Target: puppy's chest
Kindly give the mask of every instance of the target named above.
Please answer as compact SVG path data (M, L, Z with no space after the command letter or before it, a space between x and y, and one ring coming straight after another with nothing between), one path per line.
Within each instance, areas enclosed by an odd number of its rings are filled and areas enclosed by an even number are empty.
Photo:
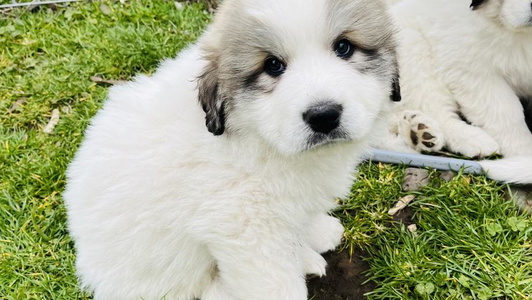
M270 178L262 180L262 188L268 196L277 201L288 210L305 211L310 213L323 212L333 209L336 205L336 199L344 196L348 193L352 182L346 178L340 178L333 176L329 178L317 177L307 174L311 176L301 176L289 178L283 177L274 179ZM322 180L315 180L319 178Z

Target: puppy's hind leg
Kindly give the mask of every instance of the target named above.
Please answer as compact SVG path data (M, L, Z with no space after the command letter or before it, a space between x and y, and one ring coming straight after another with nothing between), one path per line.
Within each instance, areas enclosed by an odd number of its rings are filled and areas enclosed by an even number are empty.
M434 152L439 150L444 146L454 153L459 153L465 156L472 157L484 157L498 152L499 148L499 144L486 132L481 128L469 124L462 120L459 115L460 108L454 100L453 96L447 89L435 80L428 80L424 83L419 83L419 87L415 97L407 100L411 100L411 103L405 103L407 108L416 112L405 110L400 126L401 134L416 150Z
M444 134L445 134L446 146L452 152L461 154L468 157L485 157L494 154L499 153L499 143L485 131L482 128L467 124L456 116L456 117L445 122L443 130Z
M481 81L470 78L465 78L461 81L473 83L456 88L455 92L460 105L462 114L473 124L481 128L495 140L500 146L500 151L503 156L528 156L532 155L532 135L526 123L523 107L519 99L507 82L498 78L486 78ZM489 89L485 87L486 82L490 83Z
M423 113L419 111L404 110L402 113L398 126L398 131L409 146L419 152L437 152L441 150L444 145L445 141L442 130L440 130L438 122Z
M444 146L452 152L461 154L468 157L482 157L491 155L498 152L499 148L497 141L481 128L467 123L457 113L462 111L445 88L432 83L433 89L429 92L426 87L420 88L422 92L426 93L426 98L432 100L418 104L422 113L404 111L404 122L403 130L402 134L411 140L413 145L417 141L416 150L433 152ZM420 102L418 98L416 102Z

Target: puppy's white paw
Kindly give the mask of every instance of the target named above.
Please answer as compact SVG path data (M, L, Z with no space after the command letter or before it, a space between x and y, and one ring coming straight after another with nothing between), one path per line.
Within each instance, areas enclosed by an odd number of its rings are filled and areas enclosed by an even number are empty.
M423 113L418 111L412 111L406 110L404 113L399 125L399 131L409 146L419 152L436 152L442 149L444 145L444 136L437 122Z
M485 157L499 152L499 144L487 133L481 128L465 124L458 129L448 133L446 137L447 145L450 151L461 154L468 157Z
M309 248L303 248L302 253L302 258L304 270L305 274L309 275L313 275L321 277L326 275L326 269L327 263L325 259L320 254L313 250Z
M319 214L311 220L307 228L307 241L312 249L319 253L323 253L335 249L340 243L344 233L344 229L339 220L326 214Z

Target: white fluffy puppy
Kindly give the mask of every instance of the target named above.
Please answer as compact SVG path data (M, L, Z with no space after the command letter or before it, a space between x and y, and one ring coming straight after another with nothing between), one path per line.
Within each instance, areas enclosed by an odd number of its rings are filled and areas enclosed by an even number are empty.
M410 146L420 151L437 151L445 146L451 151L471 157L488 155L498 152L505 156L532 155L532 135L527 127L519 97L528 98L532 97L532 9L531 0L474 0L470 3L463 0L405 0L391 7L390 11L398 28L398 53L403 101L399 109L400 115L396 130Z
M68 171L68 182L64 197L68 209L69 228L77 249L77 270L82 286L93 293L96 300L153 300L157 299L248 300L252 299L307 300L305 273L325 274L325 262L319 253L336 248L344 231L338 220L326 215L335 205L335 198L346 196L352 183L352 173L375 129L383 119L387 102L399 95L390 88L397 85L392 27L379 0L225 0L213 23L197 44L184 51L177 59L165 61L152 77L140 76L133 82L112 88L108 99L87 130L85 139Z

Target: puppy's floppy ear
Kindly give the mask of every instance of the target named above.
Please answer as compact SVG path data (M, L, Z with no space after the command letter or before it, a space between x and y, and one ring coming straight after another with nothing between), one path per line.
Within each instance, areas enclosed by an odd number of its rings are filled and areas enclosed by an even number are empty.
M399 75L395 75L392 80L392 92L390 97L392 101L397 102L401 101L401 93L400 88Z
M470 6L470 8L472 8L474 10L478 8L478 6L485 2L487 0L472 0L472 2Z
M225 100L219 89L219 82L217 58L212 57L207 59L210 61L203 71L203 72L198 78L198 99L206 115L206 126L209 132L213 133L215 135L222 135L225 129Z

